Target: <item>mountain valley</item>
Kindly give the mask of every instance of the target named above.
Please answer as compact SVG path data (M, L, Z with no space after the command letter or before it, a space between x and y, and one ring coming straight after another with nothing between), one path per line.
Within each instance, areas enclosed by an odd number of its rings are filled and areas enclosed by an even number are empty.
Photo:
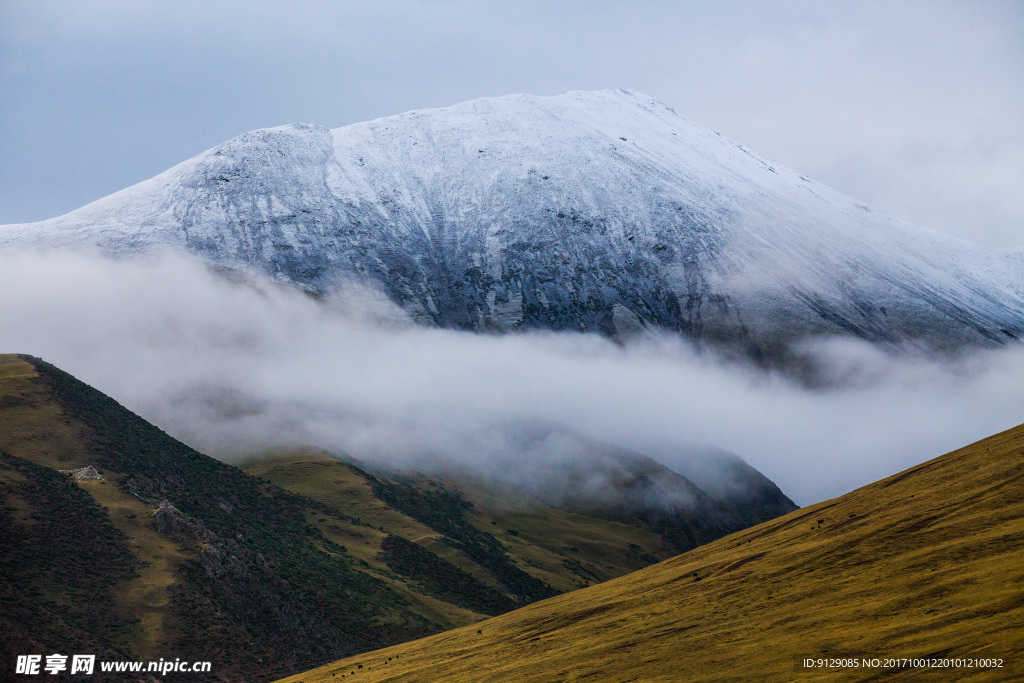
M6 662L19 653L74 647L113 659L183 656L217 662L213 679L265 680L335 658L472 623L542 599L625 574L796 507L776 487L747 466L741 476L762 482L748 498L710 496L681 476L640 455L613 450L587 471L613 470L620 496L545 502L472 472L435 473L383 471L310 450L262 454L239 469L194 451L56 367L30 356L0 356L0 491L3 497L3 614L0 619Z
M1024 489L1020 486L1024 461L1024 424L850 492L728 536L652 566L602 584L545 600L481 623L341 661L284 679L283 683L337 681L524 681L947 680L1019 680L1024 671L1024 565L1019 561L1024 535ZM920 660L917 665L885 663L891 659Z

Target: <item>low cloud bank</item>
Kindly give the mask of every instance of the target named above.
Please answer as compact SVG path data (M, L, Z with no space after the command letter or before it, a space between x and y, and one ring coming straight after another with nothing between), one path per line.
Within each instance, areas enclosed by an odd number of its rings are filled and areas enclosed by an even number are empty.
M30 353L60 366L201 451L229 460L279 446L306 444L347 452L365 461L400 463L447 456L486 470L510 455L507 424L539 420L558 423L587 437L635 449L671 466L704 446L735 452L769 477L800 505L832 497L1024 421L1024 348L979 353L955 363L890 358L863 344L823 344L812 352L842 382L838 388L808 390L780 376L755 371L694 352L677 338L645 339L623 347L592 335L564 334L480 335L412 326L383 296L350 286L348 298L327 305L267 281L232 282L188 257L168 256L155 260L113 262L96 257L0 253L0 352Z

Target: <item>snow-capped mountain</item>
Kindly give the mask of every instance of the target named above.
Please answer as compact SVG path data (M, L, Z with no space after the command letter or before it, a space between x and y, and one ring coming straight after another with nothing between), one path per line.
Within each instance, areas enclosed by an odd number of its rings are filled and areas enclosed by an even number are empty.
M754 153L641 94L629 91L573 92L557 97L514 96L480 99L442 109L416 111L336 129L300 124L246 133L148 180L60 217L38 223L0 226L0 246L84 248L121 256L167 245L187 249L215 264L264 272L327 295L341 282L354 279L378 288L420 322L472 330L532 329L587 330L624 336L646 327L680 332L697 340L731 343L756 355L775 352L790 341L820 334L848 334L874 341L939 347L1004 344L1024 334L1024 261L1021 250L990 250L892 218Z

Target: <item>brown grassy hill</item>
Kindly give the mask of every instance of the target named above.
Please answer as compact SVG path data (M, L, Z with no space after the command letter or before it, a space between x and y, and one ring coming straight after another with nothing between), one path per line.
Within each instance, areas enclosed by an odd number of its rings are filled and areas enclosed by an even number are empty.
M259 459L243 466L248 473L311 499L360 525L334 520L326 525L311 519L324 535L344 547L382 579L414 584L419 591L477 612L470 619L462 612L429 615L448 627L463 625L552 595L621 576L752 524L756 521L771 518L796 507L765 479L786 507L780 511L780 500L749 500L724 505L696 489L703 506L645 509L640 501L616 500L610 495L600 499L602 504L574 505L572 501L543 499L533 493L458 467L434 467L429 473L373 469L373 475L351 463L312 451ZM683 485L668 491L689 493L694 484L651 459L632 454L637 462L615 463L626 495L659 479L678 479ZM482 594L479 585L469 593L477 597L467 600L467 578L452 576L456 569L506 596L498 602ZM436 559L398 539L411 540ZM600 468L599 454L590 464Z
M179 657L217 661L214 677L224 680L259 680L332 658L332 652L354 653L443 629L417 611L406 597L372 574L353 556L310 524L311 515L332 516L312 502L187 447L90 387L45 362L28 357L0 356L0 583L0 667L12 672L14 654L62 651L70 647L116 659ZM56 471L94 465L105 479L77 481Z
M780 501L723 504L707 496L706 509L721 518L670 509L649 520L628 517L621 510L580 512L523 500L485 482L406 473L371 473L315 451L279 454L252 462L245 471L196 452L92 388L46 362L27 356L0 355L0 672L9 671L15 655L73 648L109 659L205 658L213 662L215 679L262 681L342 657L473 623L553 595L626 574L677 553L679 545L710 539L749 524L745 514L773 516ZM638 477L626 472L625 483L643 486L655 475L682 478L647 458ZM57 471L91 466L103 473L102 480L75 480ZM768 481L782 503L792 504Z
M246 472L322 504L347 519L331 519L329 525L312 520L328 538L341 545L382 578L419 584L429 592L457 600L458 596L422 572L416 572L395 562L395 537L410 540L484 584L508 592L488 567L487 556L473 558L459 547L458 541L485 540L484 533L500 541L513 566L549 585L553 592L563 592L635 571L674 554L656 533L641 527L545 506L527 506L442 478L422 476L397 480L381 474L371 475L353 465L327 455L307 452L258 460L243 466ZM446 616L436 615L447 626L462 625L519 606L510 601L505 609L476 611L469 615L456 611ZM413 504L424 500L446 520L462 518L464 524L448 525L416 510ZM404 492L406 500L394 499Z
M481 623L341 661L284 680L291 682L364 681L543 681L890 680L1024 680L1024 424L855 491L734 534L671 559L612 581L537 603ZM850 658L997 658L1003 668L803 670L797 664L804 658Z

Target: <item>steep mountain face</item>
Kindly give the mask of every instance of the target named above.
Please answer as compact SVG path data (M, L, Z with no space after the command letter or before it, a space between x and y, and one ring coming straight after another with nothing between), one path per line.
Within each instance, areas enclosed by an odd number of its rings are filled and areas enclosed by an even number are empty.
M637 92L606 91L545 98L522 95L472 101L444 109L416 111L332 130L303 124L249 132L139 184L51 221L0 227L0 246L96 248L117 256L165 246L187 249L218 265L267 273L322 294L349 279L378 288L420 322L472 330L534 329L584 330L625 337L647 327L678 332L697 340L730 344L756 356L775 353L793 341L816 335L851 335L876 342L946 348L969 344L1000 345L1024 335L1024 299L1020 252L989 250L896 220L769 161Z

